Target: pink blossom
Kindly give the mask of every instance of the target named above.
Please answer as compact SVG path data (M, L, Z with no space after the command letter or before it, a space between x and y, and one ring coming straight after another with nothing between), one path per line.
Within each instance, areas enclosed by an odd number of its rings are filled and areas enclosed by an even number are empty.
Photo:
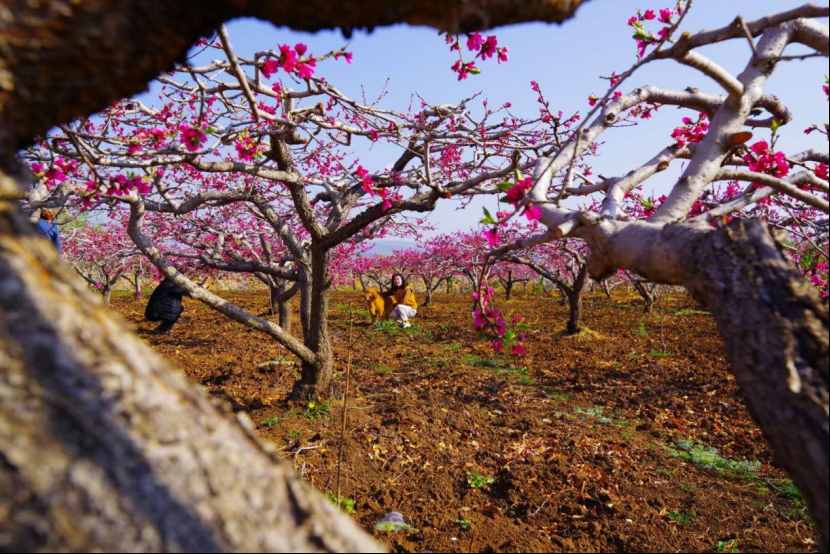
M649 9L644 12L642 16L644 20L654 20L656 16L656 15L653 9Z
M305 55L308 46L303 43L297 43L294 48L299 57Z
M530 221L536 221L540 220L541 216L541 210L539 206L534 204L530 204L524 209L523 215Z
M207 137L203 131L185 124L179 126L180 132L180 137L182 142L188 151L193 152L198 151L207 139Z
M280 45L279 49L280 51L279 67L283 68L287 73L294 73L298 60L296 52L288 45Z
M672 17L672 10L667 8L659 9L659 21L666 24L670 24Z
M266 78L270 78L274 73L276 73L279 67L279 61L273 58L268 58L261 66L261 72Z
M497 228L493 227L484 231L483 234L487 241L490 248L496 247L500 242L500 240Z
M467 46L468 50L478 52L481 48L484 43L484 40L481 34L477 32L475 32L468 35L467 40Z
M497 52L498 46L498 41L496 36L490 35L481 47L481 49L477 57L484 59L489 59L494 56Z

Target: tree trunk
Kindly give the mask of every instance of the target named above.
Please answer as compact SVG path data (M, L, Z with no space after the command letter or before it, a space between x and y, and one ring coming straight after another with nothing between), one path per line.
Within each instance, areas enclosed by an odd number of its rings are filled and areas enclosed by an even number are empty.
M514 281L511 279L509 277L507 281L503 281L503 283L505 290L505 299L509 301L511 299L513 286L514 286Z
M426 298L422 305L426 307L430 305L432 301L433 288L430 281L426 278L422 278L425 286L425 292Z
M446 294L451 295L453 291L453 279L451 278L447 278L446 283Z
M728 359L749 409L769 442L777 463L786 469L805 497L811 513L817 522L821 551L828 551L828 440L830 433L828 422L828 310L815 291L786 260L764 224L757 221L744 222L739 220L722 229L707 233L693 242L687 253L687 289L713 313L725 342Z
M309 332L304 337L304 344L318 357L315 363L304 362L301 366L301 378L294 386L291 396L296 399L305 400L327 398L330 394L331 383L333 375L333 359L328 329L328 253L317 245L312 245L311 254L311 290L309 322Z
M288 290L284 285L280 286L269 285L269 310L271 316L277 315L279 324L287 333L291 333L290 302L286 297Z
M112 286L110 283L106 283L101 290L101 294L103 301L105 305L110 305L111 302Z
M561 288L566 293L569 306L569 318L566 328L566 333L570 335L576 334L581 330L582 306L583 295L587 281L587 265L583 264L573 285L569 289Z
M91 292L59 260L49 243L36 234L23 217L7 206L0 216L0 368L0 549L6 551L65 550L76 551L360 551L379 547L316 491L294 475L290 465L278 460L272 447L259 442L246 415L234 417L123 327Z
M141 285L141 277L139 273L134 273L134 280L133 284L134 288L134 300L137 301L141 300L143 296Z

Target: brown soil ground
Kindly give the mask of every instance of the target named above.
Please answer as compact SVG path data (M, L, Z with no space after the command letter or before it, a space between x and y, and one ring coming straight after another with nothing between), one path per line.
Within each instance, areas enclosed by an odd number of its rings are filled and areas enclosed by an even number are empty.
M586 299L585 322L593 332L574 337L561 337L567 309L552 298L521 294L501 307L526 314L531 326L527 356L519 361L498 357L471 327L467 295L437 295L434 304L420 311L412 330L370 325L359 293L337 291L330 307L338 371L334 401L311 406L292 404L284 400L298 373L295 366L269 338L228 320L200 304L186 299L186 311L169 336L151 335L152 324L142 322L143 304L121 295L112 302L146 340L211 393L248 412L264 438L276 444L307 480L323 491L334 493L349 339L349 311L353 307L351 372L341 489L357 521L369 531L386 512L400 511L415 531L374 534L393 550L475 552L504 551L813 551L815 535L798 494L781 470L773 466L763 437L744 406L726 363L713 320L682 294L664 298L652 314L643 314L637 298L619 292L612 301L596 295ZM264 310L265 293L232 293L231 299L258 314ZM276 359L282 363L257 368L264 362Z

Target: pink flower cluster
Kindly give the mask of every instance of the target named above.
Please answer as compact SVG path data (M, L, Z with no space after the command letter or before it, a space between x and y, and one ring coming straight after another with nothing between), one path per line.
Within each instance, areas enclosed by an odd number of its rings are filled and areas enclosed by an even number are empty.
M307 51L307 46L302 43L297 43L293 48L289 45L283 44L279 46L280 56L277 58L270 57L259 67L265 77L269 78L280 69L283 69L286 73L293 74L303 79L311 79L316 69L316 61L313 57L303 58ZM343 56L346 56L347 62L351 62L351 55L344 53Z
M523 200L526 194L533 186L533 178L529 176L519 180L511 187L507 191L505 200L515 206ZM541 210L536 204L529 204L524 208L523 215L530 221L538 221L541 216Z
M38 162L31 164L31 170L36 176L44 179L44 183L49 190L53 189L57 185L66 181L68 175L73 174L78 168L78 162L71 160L67 160L61 157L56 157L50 166L47 170L45 165Z
M115 196L125 196L129 194L134 190L143 195L149 194L152 190L151 183L139 176L120 174L110 178L106 193ZM97 191L97 185L95 181L91 179L86 183L87 191L92 192Z
M254 160L258 154L258 142L251 136L246 133L240 136L235 142L235 147L238 155L241 160L250 161Z
M181 141L189 152L195 152L199 150L207 139L206 134L201 129L184 124L180 124L179 128Z
M751 171L773 175L780 178L789 174L790 166L785 154L782 152L775 152L771 150L768 144L765 140L760 140L752 145L749 152L743 158ZM753 186L761 186L757 183L753 183Z
M651 45L660 43L668 39L674 20L674 14L680 15L682 13L680 6L674 9L668 8L659 9L659 14L650 8L644 12L639 11L636 15L629 18L627 23L634 31L633 36L637 45L637 54L638 58L642 58L645 54L646 49ZM646 29L646 22L650 22L656 20L663 25L659 30L656 35Z
M508 48L499 46L497 37L494 35L490 35L485 38L478 32L467 34L466 46L469 51L475 53L475 57L483 60L487 60L496 57L498 63L508 62ZM458 38L452 35L447 35L446 41L450 46L450 51L459 51L459 58L450 68L456 73L459 81L464 80L469 76L479 74L480 70L476 65L475 61L465 62L461 57L461 44Z
M382 207L385 212L393 207L393 202L400 199L400 195L396 193L390 193L389 189L376 187L374 177L361 165L360 164L355 172L356 176L361 180L361 187L366 194L379 197L382 201Z
M709 122L708 117L705 113L701 112L698 117L697 122L687 116L682 119L683 125L675 128L670 136L675 140L677 148L682 148L691 143L698 143L705 137L709 130Z
M480 287L478 291L473 292L472 297L475 306L473 310L473 322L476 330L483 333L488 331L494 335L491 341L491 345L496 352L503 353L507 348L513 356L522 356L526 354L526 349L524 345L525 334L520 331L522 322L521 316L517 315L513 317L510 329L502 312L493 306L495 292L492 287L485 285Z

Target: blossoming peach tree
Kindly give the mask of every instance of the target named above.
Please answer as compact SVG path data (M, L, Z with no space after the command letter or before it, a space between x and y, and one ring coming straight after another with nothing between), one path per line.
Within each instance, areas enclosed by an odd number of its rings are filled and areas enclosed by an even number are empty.
M221 57L204 64L181 65L159 78L159 94L151 100L130 99L116 103L99 115L60 126L24 154L40 181L38 203L67 198L81 210L129 210L128 233L140 250L155 266L199 300L227 316L267 334L300 360L303 374L294 391L298 398L328 394L333 369L327 322L328 290L339 271L331 271L334 259L351 256L360 241L410 229L421 221L412 215L430 211L441 199L467 197L486 192L518 169L518 153L554 151L561 132L538 117L518 118L505 106L492 106L475 95L454 105L431 105L422 99L405 112L382 106L383 93L370 100L355 100L319 74L326 63L352 63L351 53L343 49L317 54L302 42L261 51L247 58L236 53L223 26L215 37L201 41L198 48ZM267 284L282 316L279 324L248 312L203 287L176 268L187 259L219 271L251 274ZM387 166L371 170L358 153L372 144L399 154ZM300 297L300 335L287 331L284 304L295 293ZM469 39L484 59L494 47L496 56L506 57L489 39Z

